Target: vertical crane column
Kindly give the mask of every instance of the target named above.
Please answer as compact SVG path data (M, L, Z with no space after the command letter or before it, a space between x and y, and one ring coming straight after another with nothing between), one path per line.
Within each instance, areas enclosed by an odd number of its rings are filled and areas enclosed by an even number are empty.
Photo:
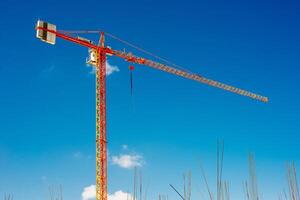
M96 200L107 200L107 151L106 128L106 53L102 50L104 46L104 33L101 33L100 41L100 45L97 51L98 61L96 71Z

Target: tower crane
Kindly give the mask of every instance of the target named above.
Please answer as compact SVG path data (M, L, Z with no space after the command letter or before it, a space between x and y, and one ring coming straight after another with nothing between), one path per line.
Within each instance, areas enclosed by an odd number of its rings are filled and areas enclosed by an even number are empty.
M96 68L96 77L96 200L107 200L107 145L106 122L106 56L109 55L118 57L128 62L152 68L189 79L234 93L254 99L263 102L268 102L268 98L264 96L260 95L207 78L198 74L189 72L185 70L180 69L175 65L171 66L157 62L152 60L137 56L127 52L113 49L105 45L105 36L116 37L106 32L97 30L93 31L70 31L56 30L56 25L54 25L44 21L38 20L35 28L37 38L43 41L54 45L57 37L88 48L89 52L89 57L86 62ZM94 44L92 41L79 36L75 37L74 34L99 34L100 36L98 44ZM138 49L143 51L145 53L143 49Z

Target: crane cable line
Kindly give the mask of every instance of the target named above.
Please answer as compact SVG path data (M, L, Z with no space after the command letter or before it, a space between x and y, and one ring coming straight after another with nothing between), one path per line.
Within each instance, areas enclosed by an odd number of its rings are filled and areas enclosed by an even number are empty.
M113 39L114 39L120 42L137 50L145 54L155 58L168 64L173 66L186 72L192 73L192 72L185 68L176 64L175 63L168 60L159 56L144 49L127 41L120 38L110 33L104 31L98 30L75 30L71 31L65 30L60 30L60 32L68 34L88 34L99 33L104 32L105 34L106 35Z
M268 102L268 98L245 90L234 87L231 86L226 84L206 78L196 73L191 72L184 68L156 55L137 46L129 42L119 38L107 32L106 32L99 30L78 30L72 31L62 30L60 31L66 34L82 34L97 33L101 34L106 35L111 38L117 40L122 43L157 59L168 63L175 67L169 67L166 65L152 61L147 60L147 65L152 67L158 69L191 79L219 88L235 93L265 102ZM127 61L131 62L131 56L134 59L140 58L131 54L133 53L127 53L124 51L115 51L113 52L118 53L118 56L130 58ZM141 63L134 61L133 62L134 63L141 64Z
M125 44L139 51L155 58L159 60L163 61L168 64L178 68L184 71L191 73L190 71L185 68L174 63L166 59L156 55L155 54L148 51L129 42L119 38L107 32L105 32L106 35Z

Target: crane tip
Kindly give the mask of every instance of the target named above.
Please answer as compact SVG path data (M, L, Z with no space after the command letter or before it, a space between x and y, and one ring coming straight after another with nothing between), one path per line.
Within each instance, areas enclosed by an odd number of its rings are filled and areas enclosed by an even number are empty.
M267 97L265 97L261 100L266 103L269 102L269 98Z

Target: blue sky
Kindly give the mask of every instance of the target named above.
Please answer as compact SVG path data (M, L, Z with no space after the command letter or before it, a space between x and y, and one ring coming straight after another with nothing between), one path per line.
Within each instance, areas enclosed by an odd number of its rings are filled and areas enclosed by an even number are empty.
M271 101L266 104L142 66L136 66L134 73L134 96L130 96L128 63L113 57L108 58L111 65L118 67L120 71L111 74L107 79L108 106L109 192L132 190L132 169L125 169L113 164L112 157L122 155L135 155L142 159L142 169L150 198L155 199L158 193L168 194L171 199L179 198L169 187L169 182L182 190L182 173L190 169L193 174L193 200L205 191L203 181L200 176L200 161L203 163L212 185L215 177L216 144L218 137L225 140L224 178L230 180L232 196L240 200L242 193L241 182L247 178L247 155L250 150L256 155L259 186L264 199L273 199L285 186L285 161L295 160L298 168L300 159L299 144L300 97L299 84L300 62L299 58L300 46L300 3L296 1L170 1L86 1L82 2L68 1L11 1L1 2L0 15L0 54L2 59L0 69L0 196L7 192L13 193L17 200L48 198L48 185L63 184L65 199L80 199L84 187L94 184L95 110L94 76L85 63L87 49L59 39L54 47L36 40L34 27L37 19L43 19L57 25L59 29L102 29L127 40L204 76L268 96ZM120 49L125 47L109 40L113 48ZM126 143L127 149L121 148Z

